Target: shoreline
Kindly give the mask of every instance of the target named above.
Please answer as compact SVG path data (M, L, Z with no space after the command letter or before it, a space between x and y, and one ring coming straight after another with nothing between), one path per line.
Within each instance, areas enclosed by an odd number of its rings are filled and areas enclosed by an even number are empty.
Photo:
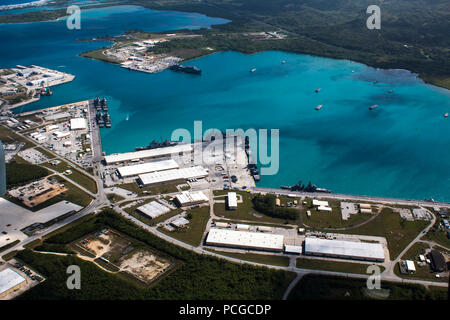
M354 59L343 57L338 54L333 54L323 55L302 50L292 49L292 50L280 48L273 46L275 47L259 50L257 49L253 52L247 52L238 48L230 50L247 54L258 53L272 50L277 51L281 51L289 53L304 54L319 57L341 60L347 60L363 64L370 67L386 70L400 69L394 65L387 67L381 67L374 61L362 61L365 59ZM400 68L417 75L424 83L445 89L450 90L450 75L429 75L408 69ZM61 16L54 18L27 21L26 17L23 21L0 22L0 24L30 23L37 22L45 22L58 21L68 15L62 10L51 10L54 11L61 11ZM135 4L137 6L151 10L164 11L195 12L188 10L158 7ZM89 6L89 9L112 7L117 6L117 4L110 4L106 3L95 6ZM26 4L37 3L45 3L50 0L40 0L28 3ZM207 55L200 55L200 56L182 60L184 61L193 60ZM84 55L99 49L89 51L80 53L79 56L85 57ZM219 18L230 20L230 22L223 24L226 25L234 22L228 17L218 17ZM163 33L172 32L179 32L183 30L167 30ZM197 13L211 17L213 16L200 12L202 11L194 11ZM117 36L125 35L128 32L137 30L128 30ZM112 63L106 60L91 58L97 60ZM211 28L219 27L224 25L213 25ZM214 52L228 51L226 50L219 50ZM197 30L189 30L194 32ZM156 32L160 34L164 32Z
M2 5L0 7L0 11L6 11L11 10L24 8L31 7L37 7L45 5L46 3L50 1L51 0L36 0L38 1L34 1L23 3L18 4Z

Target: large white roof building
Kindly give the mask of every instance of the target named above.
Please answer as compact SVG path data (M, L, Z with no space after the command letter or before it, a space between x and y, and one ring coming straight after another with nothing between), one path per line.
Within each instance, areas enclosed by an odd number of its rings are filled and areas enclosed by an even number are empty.
M150 162L142 164L119 167L118 170L119 174L124 178L126 177L135 176L146 173L166 170L180 168L174 159L170 159L168 160L164 160L160 161Z
M144 186L155 185L155 184L171 182L172 181L185 180L193 178L200 178L204 177L208 175L208 171L201 166L196 166L192 167L177 169L167 170L155 172L139 175L140 180Z
M181 206L185 206L207 202L209 201L208 197L201 191L193 192L188 191L184 191L180 194L176 195L176 200L179 204Z
M156 201L151 202L137 208L137 210L141 212L147 216L153 219L170 211L170 209L160 203Z
M206 239L206 244L211 245L242 248L259 250L276 251L280 252L283 251L284 245L284 235L261 233L257 232L239 231L223 229L211 228Z
M318 238L306 237L305 242L304 253L310 255L323 256L353 259L384 262L384 253L383 246L379 243L356 242L352 241L336 240L322 239Z
M87 128L87 123L85 118L75 118L70 120L70 129L73 130L83 130Z
M8 268L1 271L0 272L0 297L4 296L19 286L23 283L26 282L26 279L18 273L10 268Z
M191 144L181 144L178 145L167 147L151 149L133 152L112 154L105 157L105 161L108 165L110 164L128 161L144 159L150 158L154 158L172 155L173 154L177 154L181 153L192 152L192 148L193 148Z
M228 192L227 198L228 202L228 208L232 210L237 209L237 197L235 192Z

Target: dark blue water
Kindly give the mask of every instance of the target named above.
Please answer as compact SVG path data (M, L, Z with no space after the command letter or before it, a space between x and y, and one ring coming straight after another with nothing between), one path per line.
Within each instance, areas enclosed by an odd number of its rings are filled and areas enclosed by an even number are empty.
M428 197L450 201L450 171L446 165L450 155L450 120L442 116L450 110L450 96L449 91L426 85L409 72L397 70L382 71L349 61L328 59L273 51L250 55L231 52L218 53L186 63L200 67L203 71L202 76L174 73L168 70L157 74L150 74L128 71L117 66L75 56L80 52L108 44L97 42L75 42L74 40L109 34L115 35L129 29L141 29L157 31L188 27L192 28L205 27L226 21L194 14L170 12L159 12L129 6L119 8L85 10L81 31L68 31L63 21L1 26L0 41L4 41L10 49L0 51L0 63L2 67L18 64L38 64L75 74L75 82L52 88L54 96L42 98L39 102L19 109L21 111L79 101L97 96L107 96L112 112L113 128L101 131L104 150L108 153L133 150L137 146L147 145L153 139L170 138L173 129L182 128L193 130L193 120L203 120L203 128L234 129L263 128L280 130L280 164L278 175L262 177L261 186L275 186L296 183L300 178L336 192L421 199ZM369 111L368 106L379 104L377 109ZM313 109L319 104L324 106L319 112ZM313 90L319 87L323 88L317 95ZM258 69L253 74L248 71L253 68Z

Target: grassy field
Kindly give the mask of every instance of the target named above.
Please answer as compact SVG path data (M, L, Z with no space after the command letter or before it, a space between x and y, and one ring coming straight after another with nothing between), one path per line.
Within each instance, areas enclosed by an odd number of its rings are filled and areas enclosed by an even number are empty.
M134 182L132 183L128 183L116 186L133 192L139 195L139 196L143 196L147 195L143 191L148 191L150 195L170 193L177 192L178 190L176 187L177 184L166 184L158 186L147 187L139 188L138 184Z
M285 256L273 255L266 254L246 253L241 253L227 252L210 249L205 249L208 251L222 255L248 261L253 262L272 265L279 266L289 266L289 258Z
M318 270L323 270L340 272L351 273L363 274L367 274L367 268L371 265L366 263L357 263L342 261L332 261L326 260L312 259L298 258L295 265L299 268ZM384 271L385 267L378 265L381 271Z
M174 231L169 231L161 227L157 229L164 233L181 241L185 242L194 246L197 246L201 244L202 237L207 223L210 216L210 206L200 207L201 208L192 209L188 211L192 216L189 223L185 228L177 229Z
M421 254L425 254L426 249L429 249L429 245L427 243L417 242L403 255L402 260L411 260L415 262L416 272L413 274L401 274L400 269L399 263L397 263L394 269L395 274L402 278L409 279L418 279L422 280L444 282L448 282L448 277L444 278L436 278L435 275L436 273L432 272L428 264L421 266L418 263L419 260L418 257Z
M304 200L306 203L303 207L301 214L302 214L304 223L312 228L322 229L325 228L332 228L332 229L352 227L368 220L374 216L373 214L363 214L359 213L350 215L350 218L346 220L343 220L340 205L342 201L327 199L320 199L328 201L329 205L332 209L332 212L321 211L317 210L317 207L312 207L312 199L308 198ZM311 215L309 218L307 215L307 211L311 211Z
M92 50L94 51L84 52L79 55L82 57L84 57L94 59L106 62L115 64L119 64L121 62L120 61L109 57L103 54L104 48L100 48L102 49Z
M46 167L54 170L60 173L66 172L64 171L69 170L73 171L71 174L67 175L67 177L80 185L84 187L95 195L98 191L96 181L84 174L79 170L74 168L64 161L60 160L61 162L56 165L54 165L48 162L41 164Z
M264 222L276 224L300 224L300 212L298 215L298 219L294 220L288 220L270 217L259 212L254 209L253 206L252 199L253 195L249 193L240 191L235 191L242 196L243 202L239 203L236 210L228 210L226 207L226 194L229 192L225 190L218 191L214 191L215 200L225 200L225 203L214 203L214 212L216 216L237 220L246 220L258 222ZM291 209L296 210L301 211L298 209ZM293 197L291 201L294 201Z
M428 225L429 221L407 221L401 218L399 214L388 208L384 208L381 212L375 219L364 225L347 231L339 231L341 233L376 236L385 237L387 240L391 260L395 259L406 246Z
M98 192L96 181L84 174L80 171L76 169L72 168L71 167L72 174L67 175L67 177L80 185L84 187L94 194Z

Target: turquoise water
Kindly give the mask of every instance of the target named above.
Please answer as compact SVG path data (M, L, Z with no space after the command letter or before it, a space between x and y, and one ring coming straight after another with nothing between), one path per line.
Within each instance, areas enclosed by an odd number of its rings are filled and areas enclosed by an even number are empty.
M193 120L203 120L203 128L234 129L263 128L280 130L280 170L276 176L263 176L259 186L277 186L310 180L319 186L343 193L422 199L429 197L450 202L450 172L446 164L450 156L450 120L442 116L450 110L450 91L427 85L408 72L399 70L378 70L349 61L337 60L273 51L251 55L229 52L218 53L186 63L203 69L203 75L197 76L166 71L156 74L148 74L130 71L106 63L77 57L79 52L107 45L99 42L77 42L73 40L108 34L115 35L129 29L143 29L157 31L188 27L192 28L205 27L227 21L188 13L160 12L129 6L116 8L88 10L82 23L83 30L78 33L66 30L64 21L1 26L0 41L5 41L11 49L0 52L0 63L2 67L18 64L39 64L75 74L77 78L72 83L52 88L54 94L17 111L24 111L106 95L110 105L114 128L101 130L103 148L107 153L129 151L138 146L146 145L153 139L170 138L172 131L177 128L193 129ZM368 106L379 104L377 109L369 111ZM319 104L324 106L319 112L313 109ZM319 93L313 93L317 87L323 88ZM258 69L253 74L248 71L253 68Z

